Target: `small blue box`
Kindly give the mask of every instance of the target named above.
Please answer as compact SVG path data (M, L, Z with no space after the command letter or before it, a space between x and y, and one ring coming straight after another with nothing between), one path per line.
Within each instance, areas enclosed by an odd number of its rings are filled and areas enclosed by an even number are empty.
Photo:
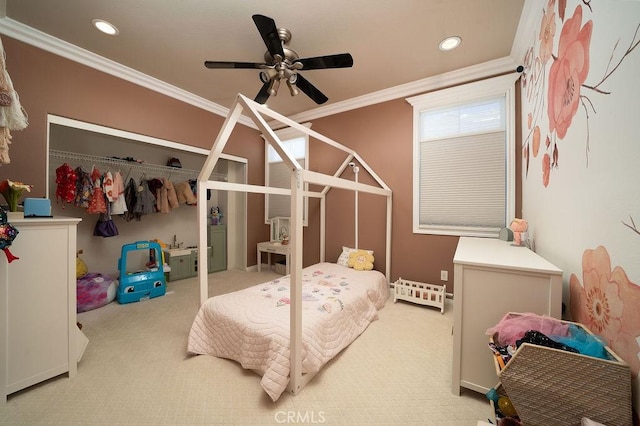
M24 217L51 217L51 203L49 199L41 198L26 198L24 201Z

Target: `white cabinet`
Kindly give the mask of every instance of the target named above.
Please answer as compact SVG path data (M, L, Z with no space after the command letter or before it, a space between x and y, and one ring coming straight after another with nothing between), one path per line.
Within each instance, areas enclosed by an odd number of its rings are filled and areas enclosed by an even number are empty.
M20 259L8 264L4 254L0 254L0 340L0 380L2 401L7 401L5 396L50 378L67 372L71 379L77 372L77 363L87 341L76 325L76 241L78 218L22 218L9 221L20 231L9 250Z
M507 312L529 312L541 315L545 314L560 319L562 302L562 271L552 264L526 247L513 246L511 242L507 242L496 239L461 237L454 256L454 308L452 390L454 394L459 395L461 386L484 394L498 382L491 351L488 348L489 337L485 333L487 329L497 324Z

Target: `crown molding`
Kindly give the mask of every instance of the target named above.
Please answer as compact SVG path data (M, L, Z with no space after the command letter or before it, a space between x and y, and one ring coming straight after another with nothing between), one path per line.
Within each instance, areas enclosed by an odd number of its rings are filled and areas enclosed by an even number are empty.
M510 56L521 62L525 57L527 51L530 47L532 38L534 35L533 31L538 28L543 11L543 9L538 0L525 0L519 23L514 40Z
M460 69L382 90L321 107L291 116L292 120L299 122L312 120L376 104L388 101L431 91L509 72L513 72L518 64L511 56Z
M227 117L229 109L179 88L111 60L103 57L11 19L5 17L0 19L0 33L54 54L133 83L223 117ZM252 120L243 115L239 120L242 125L257 129Z

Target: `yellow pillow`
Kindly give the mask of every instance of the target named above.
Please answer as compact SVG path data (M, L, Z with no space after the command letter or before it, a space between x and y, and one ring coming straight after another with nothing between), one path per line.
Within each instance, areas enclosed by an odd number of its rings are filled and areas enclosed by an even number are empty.
M78 255L82 253L82 249L77 253L76 262L76 277L77 279L82 277L88 273L88 268L85 262Z
M338 259L336 263L339 265L343 266L348 267L349 255L354 252L359 251L357 250L359 249L342 246L342 252ZM375 253L371 250L366 250L369 254L373 255Z
M374 256L366 250L357 250L349 254L348 267L361 271L366 270L373 270Z

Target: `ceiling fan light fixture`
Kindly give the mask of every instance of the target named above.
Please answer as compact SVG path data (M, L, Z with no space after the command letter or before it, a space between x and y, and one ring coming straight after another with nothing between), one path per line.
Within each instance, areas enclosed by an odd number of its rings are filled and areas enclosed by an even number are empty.
M461 43L461 38L457 36L450 36L452 37L448 37L441 41L439 45L439 49L443 51L447 51L452 50L458 47Z
M115 36L119 34L119 31L116 26L104 20L100 19L94 19L93 18L92 23L96 29L97 28L100 31L108 35L110 35Z
M295 80L292 84L291 78L289 78L286 82L287 85L289 89L291 96L295 96L299 94L299 91L295 85Z
M259 76L262 86L254 100L259 103L264 105L270 96L276 96L282 79L286 82L292 97L302 92L318 104L324 104L328 99L323 93L296 71L303 70L312 70L336 68L347 68L353 66L353 58L349 53L345 53L315 57L301 58L287 45L291 38L291 32L286 29L278 29L274 20L266 16L255 14L252 18L263 40L267 50L264 55L264 63L246 62L212 61L204 61L205 67L211 69L261 69Z
M269 94L272 96L276 96L279 88L280 82L281 81L277 78L273 78L271 81L269 88Z

